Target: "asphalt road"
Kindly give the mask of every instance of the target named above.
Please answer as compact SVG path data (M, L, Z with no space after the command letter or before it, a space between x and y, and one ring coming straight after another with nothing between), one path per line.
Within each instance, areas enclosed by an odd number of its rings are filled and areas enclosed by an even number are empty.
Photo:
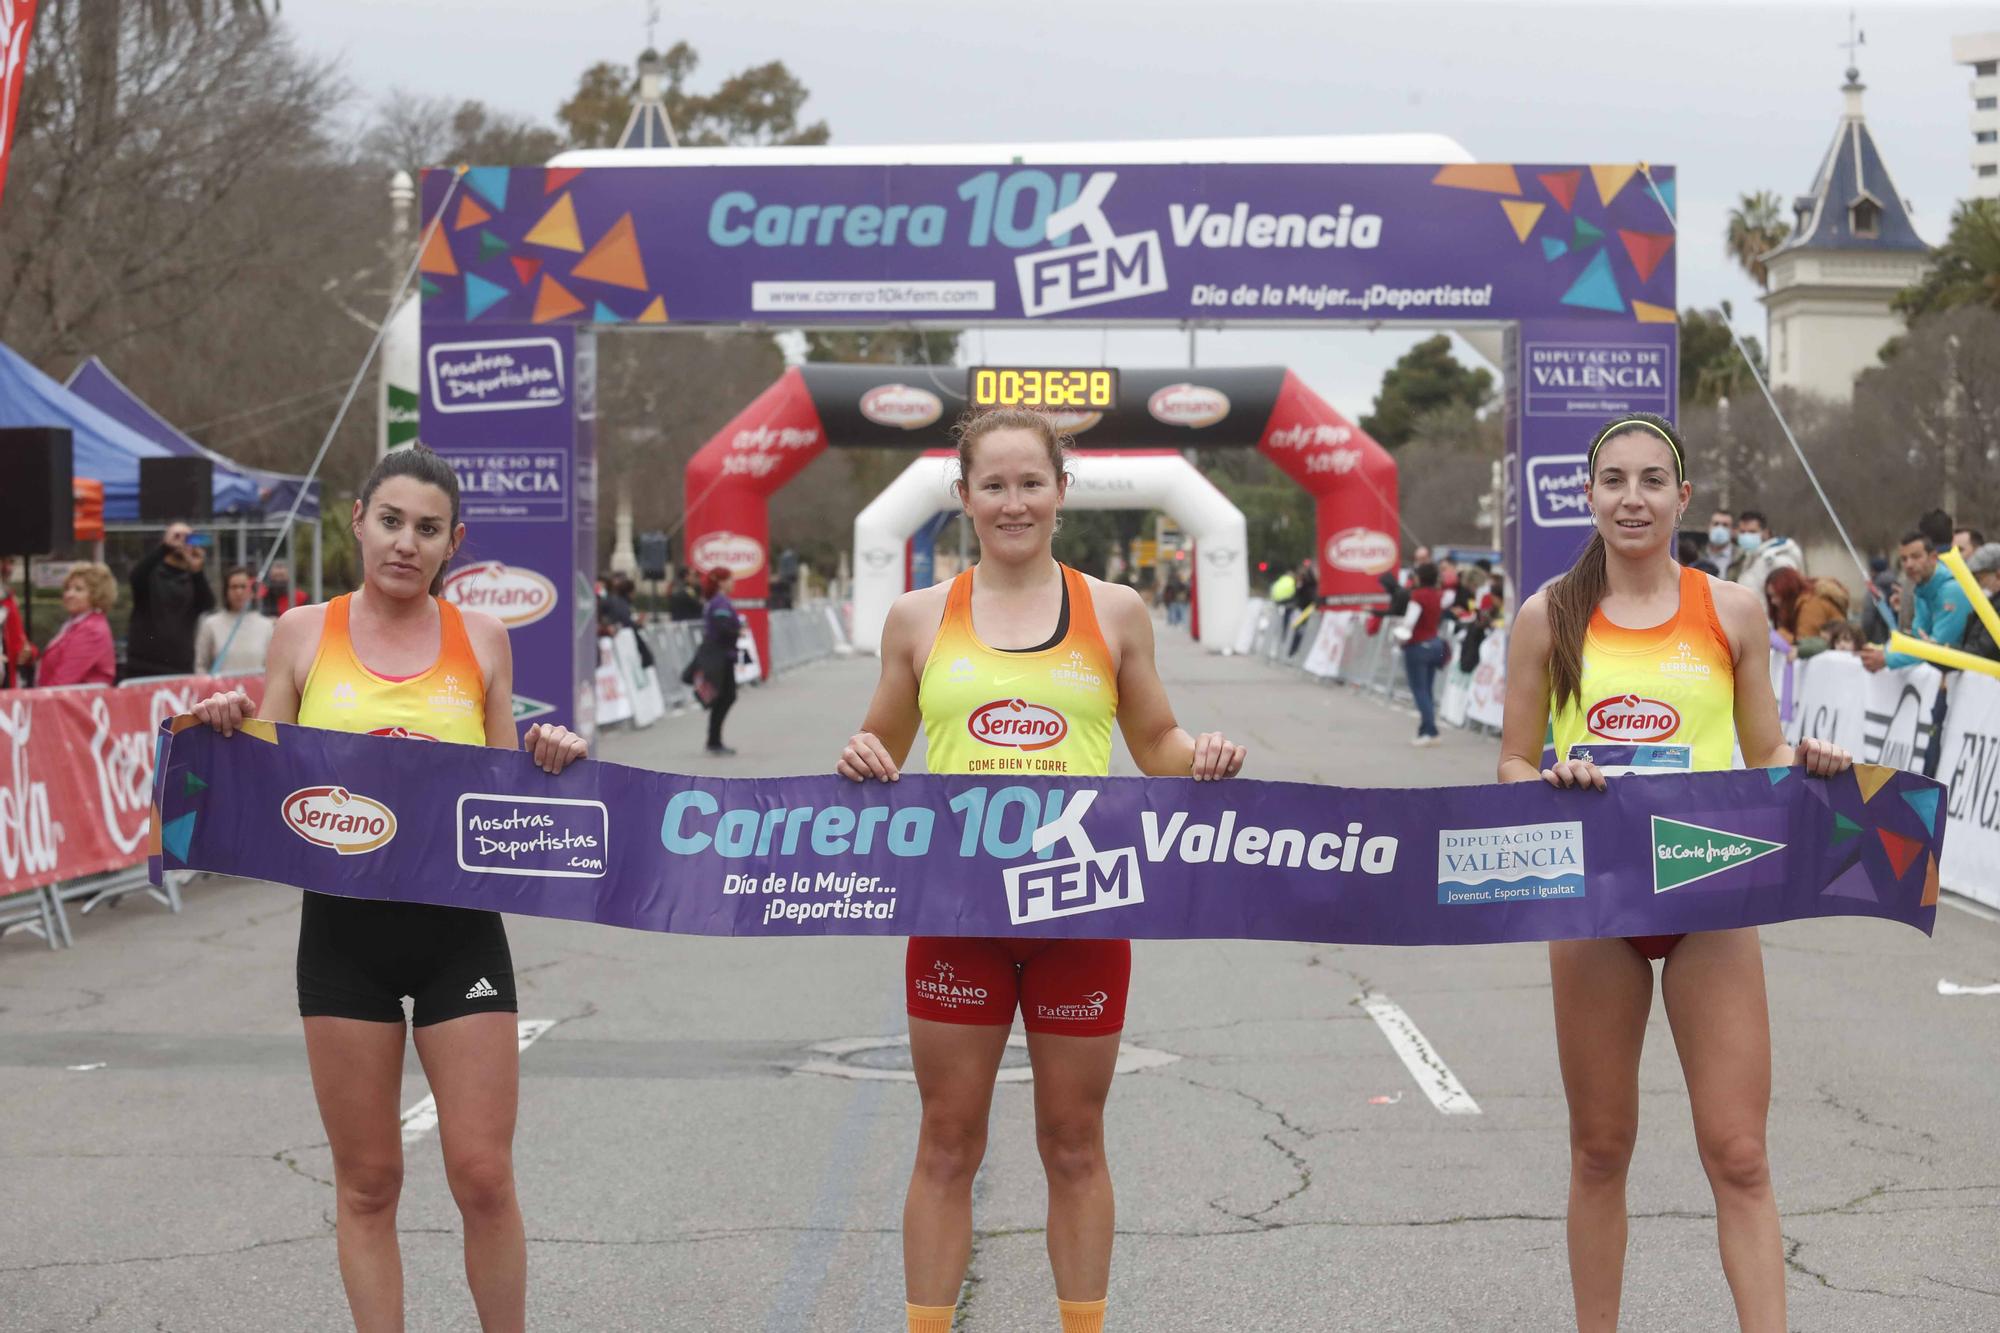
M1569 1326L1562 1220L1567 1155L1544 951L1536 945L1426 951L1202 941L1138 945L1127 1042L1157 1062L1119 1078L1108 1130L1120 1210L1109 1327L1120 1330L1542 1330ZM545 1329L888 1333L902 1328L898 1218L918 1113L911 1082L797 1072L811 1061L874 1073L899 1063L901 945L891 940L715 941L512 919L523 1019L555 1023L525 1051L517 1162L530 1239L532 1326ZM292 989L297 891L252 882L202 880L179 917L141 899L78 921L78 948L54 954L19 933L0 942L0 1325L8 1330L316 1330L348 1327L334 1260L330 1164L308 1084ZM1859 919L1766 929L1777 1068L1771 1142L1788 1251L1793 1328L1860 1332L2000 1329L2000 995L1941 996L1938 984L2000 981L2000 922L1957 908L1940 912L1936 938ZM1183 720L1248 742L1252 775L1363 785L1432 785L1488 779L1493 742L1455 733L1438 750L1409 749L1410 717L1347 690L1168 643L1162 663ZM1632 1180L1626 1327L1704 1332L1733 1327L1679 1067L1658 1005L1642 1073L1644 1125ZM875 665L863 659L821 664L746 693L729 725L740 755L724 768L701 755L698 717L606 738L605 757L686 771L823 771L862 713ZM976 1206L979 1234L959 1328L975 1333L1056 1329L1028 1086L1003 1084ZM411 1146L401 1214L411 1330L476 1328L460 1273L458 1227L432 1133ZM1428 1053L1420 1082L1389 1039L1414 1031ZM427 1093L413 1058L403 1105Z

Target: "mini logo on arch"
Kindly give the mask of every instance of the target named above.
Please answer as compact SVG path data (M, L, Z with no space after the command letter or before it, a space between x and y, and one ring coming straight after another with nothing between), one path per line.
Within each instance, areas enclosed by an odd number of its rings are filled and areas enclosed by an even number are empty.
M510 629L535 623L554 611L557 597L555 585L537 571L496 561L485 561L460 568L447 577L443 589L444 598L464 610L476 610L492 615Z
M1156 420L1166 425L1198 429L1218 423L1228 415L1231 405L1227 396L1215 388L1183 382L1166 386L1153 393L1148 400L1148 412Z
M1395 538L1385 532L1358 526L1343 530L1329 539L1326 548L1327 562L1334 568L1350 572L1376 574L1395 568L1397 563L1398 549Z
M1632 694L1599 700L1587 712L1586 723L1589 733L1610 740L1633 743L1643 743L1664 740L1676 733L1682 723L1678 711L1668 703Z
M364 854L386 845L395 835L397 824L394 812L383 803L336 785L322 785L296 790L281 802L281 815L286 826L308 842L335 850L340 855Z
M989 745L1031 751L1046 749L1059 744L1067 735L1068 725L1065 717L1055 709L1016 698L994 701L975 710L968 719L968 730L973 737Z
M916 430L940 420L944 406L938 396L924 389L898 383L880 385L868 391L860 398L859 409L864 418L879 425L907 430Z

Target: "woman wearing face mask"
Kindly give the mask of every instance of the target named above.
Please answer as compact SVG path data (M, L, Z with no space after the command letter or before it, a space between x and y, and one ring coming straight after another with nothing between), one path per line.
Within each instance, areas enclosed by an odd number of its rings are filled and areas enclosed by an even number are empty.
M1632 414L1607 422L1588 447L1589 497L1596 533L1574 568L1523 604L1511 634L1499 780L1604 790L1608 776L1595 763L1568 757L1572 746L1600 741L1589 731L1598 704L1633 695L1670 704L1676 728L1653 748L1679 755L1682 770L1729 769L1734 742L1752 767L1803 765L1812 776L1830 776L1852 765L1845 750L1809 737L1796 750L1783 739L1766 657L1771 631L1759 596L1675 563L1672 534L1690 496L1680 439L1671 424L1652 414ZM1578 1330L1607 1333L1617 1329L1627 1229L1625 1178L1638 1128L1638 1069L1654 983L1652 961L1665 958L1660 985L1689 1091L1697 1145L1713 1193L1724 1271L1745 1333L1785 1333L1785 1256L1764 1142L1770 1094L1770 1033L1758 934L1749 928L1679 936L1558 941L1549 946L1559 1059L1570 1116L1569 1256ZM1543 739L1553 711L1556 762L1542 769Z
M1059 715L1066 724L1061 740L1034 751L1038 771L1099 777L1108 773L1114 720L1142 773L1216 780L1238 773L1246 751L1215 732L1193 737L1178 725L1155 667L1151 616L1136 591L1101 582L1058 564L1051 546L1067 484L1063 440L1038 412L1001 410L973 418L960 429L958 495L979 539L980 561L949 583L905 594L894 604L883 632L880 681L863 724L842 751L835 769L854 781L895 781L921 725L932 773L967 773L992 760L1023 753L1005 732L981 731L976 722L996 708ZM1113 1234L1113 1202L1101 1127L1123 1024L1132 955L1128 941L912 938L905 961L910 1046L924 1112L903 1218L908 1327L914 1333L948 1333L971 1252L971 1185L983 1155L993 1086L1017 1006L1022 1011L1034 1081L1037 1134L1049 1190L1047 1242L1064 1333L1099 1333L1103 1326Z
M412 998L413 1039L436 1101L446 1176L464 1223L464 1269L484 1333L514 1333L525 1325L526 1249L511 1160L519 1070L515 988L507 939L499 913L458 908L305 893L297 956L298 998L313 1085L333 1156L338 1262L355 1326L363 1331L403 1328L402 1275L395 1221L404 1167L399 1112L405 1041L403 997ZM461 610L440 597L446 565L464 539L456 475L444 460L420 444L385 454L364 485L351 517L363 568L362 590L284 614L267 653L262 718L340 731L516 749L510 644L505 626L485 613ZM584 741L563 727L535 724L524 743L537 766L554 774L584 754ZM254 712L249 698L232 690L197 703L195 715L227 736Z

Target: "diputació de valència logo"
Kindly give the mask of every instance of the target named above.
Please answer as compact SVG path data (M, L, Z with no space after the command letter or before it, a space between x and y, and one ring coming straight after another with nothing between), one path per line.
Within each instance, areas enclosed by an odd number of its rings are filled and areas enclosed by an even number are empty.
M1585 865L1582 823L1574 820L1471 829L1440 829L1438 837L1438 902L1442 905L1479 904L1585 897Z
M281 816L286 826L307 842L336 851L340 855L356 855L376 851L394 838L398 821L392 809L380 801L337 785L319 785L295 790L281 801Z

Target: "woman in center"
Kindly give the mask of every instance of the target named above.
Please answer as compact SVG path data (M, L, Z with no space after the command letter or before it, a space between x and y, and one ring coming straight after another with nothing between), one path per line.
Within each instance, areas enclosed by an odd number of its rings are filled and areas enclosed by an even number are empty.
M1246 751L1215 732L1194 737L1178 725L1156 669L1151 615L1136 591L1091 578L1056 562L1051 548L1068 482L1063 439L1045 416L1028 410L998 410L969 419L959 427L957 494L979 541L980 561L948 584L906 593L892 607L883 632L880 680L861 730L846 743L836 769L851 780L895 781L922 724L931 773L1093 777L1109 773L1114 719L1141 773L1222 780L1239 772ZM1037 1138L1049 1188L1047 1242L1064 1333L1097 1333L1103 1326L1115 1217L1101 1124L1119 1047L1131 961L1129 940L911 938L905 963L910 1044L924 1114L902 1225L910 1333L948 1333L971 1251L971 1185L983 1155L994 1083L1017 1006L1022 1011L1033 1072ZM1055 744L1006 722L1052 715L1064 720Z

